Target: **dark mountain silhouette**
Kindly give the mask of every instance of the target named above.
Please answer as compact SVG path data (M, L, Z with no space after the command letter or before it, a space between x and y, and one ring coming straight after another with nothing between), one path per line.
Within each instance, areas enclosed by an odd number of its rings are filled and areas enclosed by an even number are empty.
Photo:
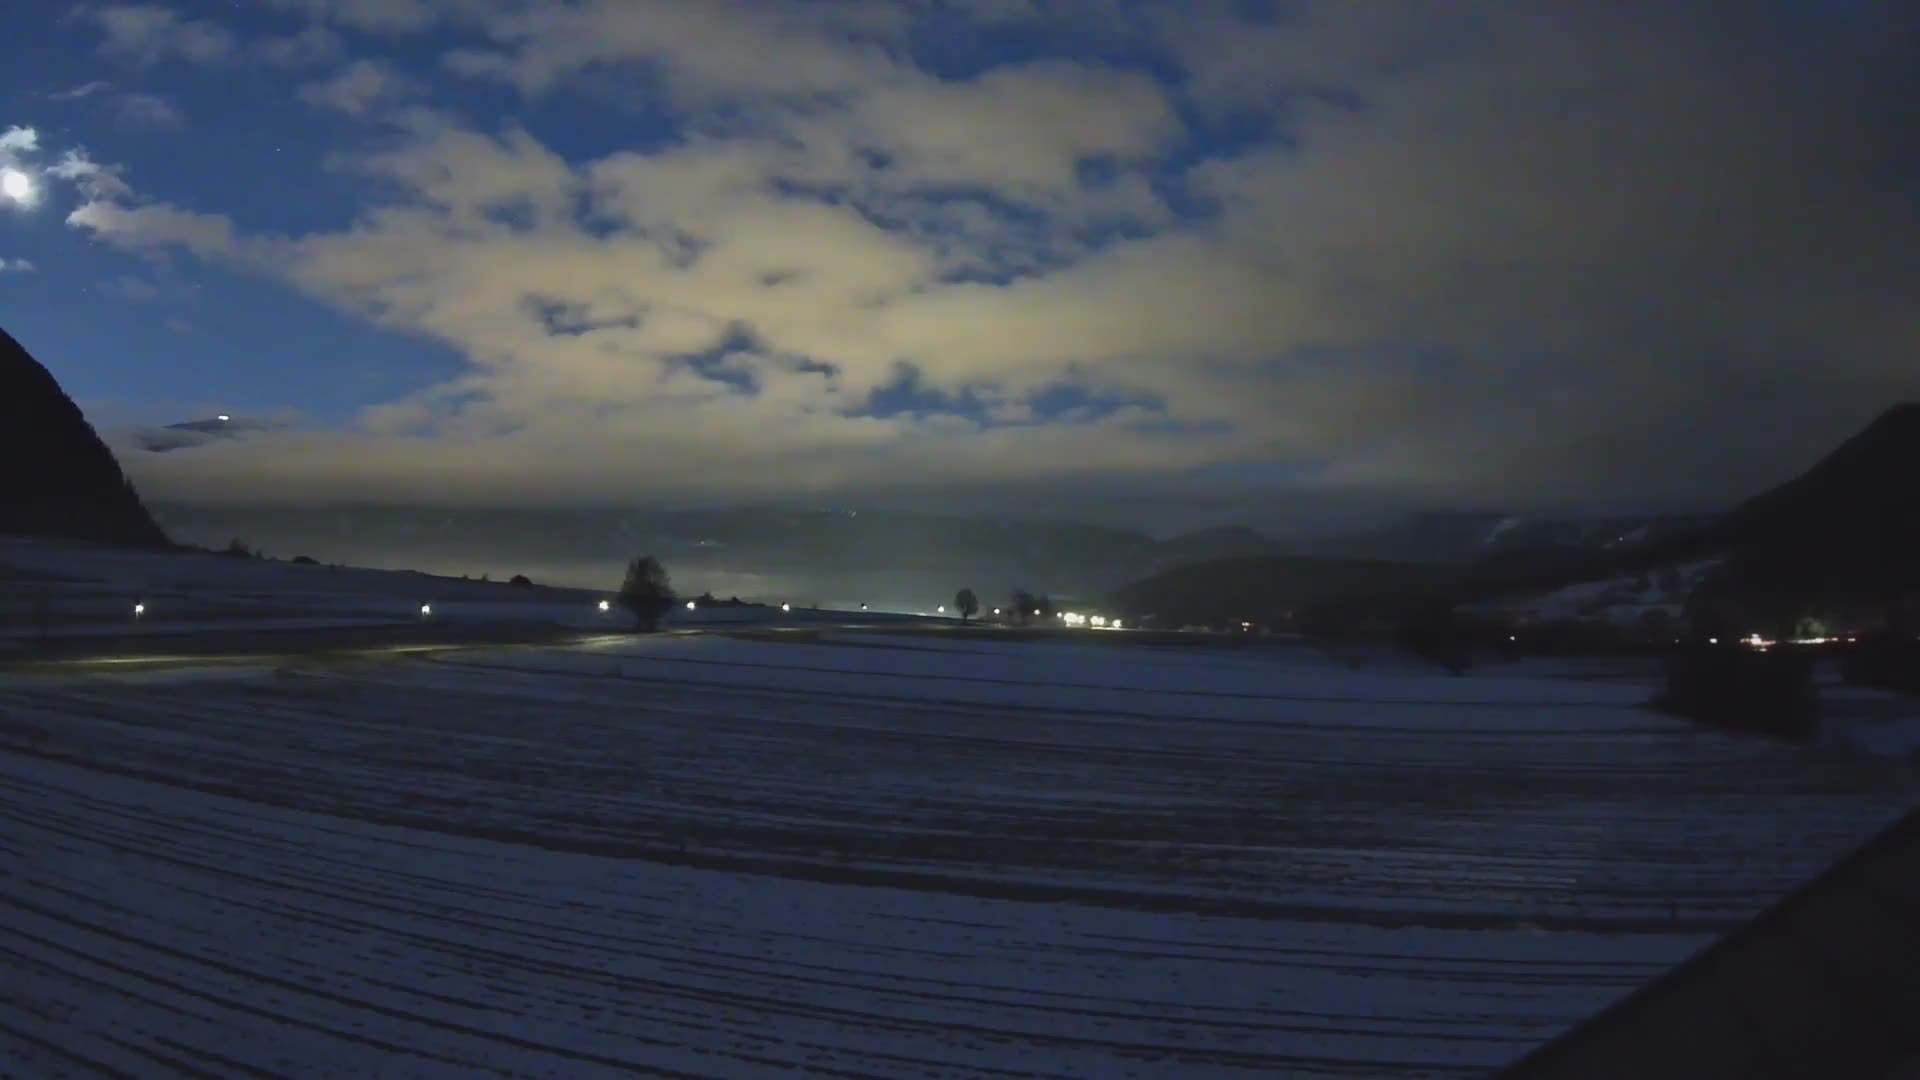
M1736 554L1753 566L1780 570L1818 565L1843 575L1899 573L1911 578L1920 561L1920 404L1909 403L1890 410L1799 477L1744 502L1707 530L1705 542Z
M168 546L168 539L149 515L116 460L48 370L10 336L0 330L0 534L51 536L114 544L149 547Z

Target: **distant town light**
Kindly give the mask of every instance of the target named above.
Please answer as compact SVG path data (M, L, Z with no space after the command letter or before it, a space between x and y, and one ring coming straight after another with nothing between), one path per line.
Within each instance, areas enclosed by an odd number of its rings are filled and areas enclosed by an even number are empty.
M227 422L231 420L230 416L226 414L219 414L216 419L221 422Z
M430 616L432 612L431 604L422 604L420 608L420 614L423 616Z
M1002 608L997 607L991 610L994 616L1000 616L1002 613Z
M939 605L937 608L937 613L941 614L945 613L946 609L944 605Z
M1032 612L1035 617L1039 617L1042 613L1040 609L1036 609Z
M865 611L869 611L869 605L864 602L860 604L860 610Z
M145 610L145 605L142 603L135 603L133 606L133 612L136 617L144 615Z
M686 602L686 610L696 610L698 604L693 599Z
M1118 630L1119 629L1124 629L1122 620L1116 618L1110 621L1110 628Z
M602 599L598 603L598 610L604 613L610 611L610 601Z
M785 613L791 612L792 608L791 603L782 603L781 610Z

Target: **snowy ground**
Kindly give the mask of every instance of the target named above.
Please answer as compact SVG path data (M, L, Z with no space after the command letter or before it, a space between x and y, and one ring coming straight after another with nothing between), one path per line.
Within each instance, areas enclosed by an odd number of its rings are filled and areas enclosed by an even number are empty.
M0 678L0 1074L164 1076L1204 1077L1481 1075L1642 983L1815 872L1911 805L1911 774L1874 759L1700 733L1635 708L1647 686L1529 668L1468 678L1338 667L1312 655L833 634L604 639L574 648L452 653L368 663L76 678Z
M599 609L612 592L540 587L521 589L502 582L465 581L410 572L233 558L209 554L135 551L0 536L0 654L25 649L43 636L68 641L96 638L163 637L233 630L261 632L434 625L538 625L590 630L623 628L631 624L623 611ZM670 626L695 628L730 625L809 625L846 619L849 613L800 610L785 614L773 607L676 607L666 620ZM899 615L852 613L863 622L903 621Z

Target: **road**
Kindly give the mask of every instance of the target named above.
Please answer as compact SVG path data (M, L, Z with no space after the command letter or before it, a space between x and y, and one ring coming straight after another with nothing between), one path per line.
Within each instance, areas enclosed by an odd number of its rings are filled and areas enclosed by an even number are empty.
M58 673L109 668L201 666L319 656L375 656L488 646L576 644L605 634L545 623L441 623L431 623L265 630L236 630L115 634L53 639L40 649L31 648L0 657L0 673Z

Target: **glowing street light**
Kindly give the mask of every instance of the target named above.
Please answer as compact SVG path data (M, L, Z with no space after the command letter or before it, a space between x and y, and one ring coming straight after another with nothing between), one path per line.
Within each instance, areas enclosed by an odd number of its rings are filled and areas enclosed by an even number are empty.
M686 608L691 611L697 609L697 603L693 600L686 601Z
M992 608L992 614L997 617L1002 615L1002 609L998 607Z
M220 414L215 418L220 422L227 422L231 420L230 414Z
M135 603L133 606L133 613L136 618L143 616L146 610L144 603Z
M792 608L790 603L782 603L781 610L785 613L791 613Z
M422 604L420 608L420 616L425 617L430 616L432 612L431 604Z
M611 606L609 601L603 599L598 602L598 610L603 613L609 612Z
M946 609L944 605L939 605L937 608L937 613L941 614L945 613Z

